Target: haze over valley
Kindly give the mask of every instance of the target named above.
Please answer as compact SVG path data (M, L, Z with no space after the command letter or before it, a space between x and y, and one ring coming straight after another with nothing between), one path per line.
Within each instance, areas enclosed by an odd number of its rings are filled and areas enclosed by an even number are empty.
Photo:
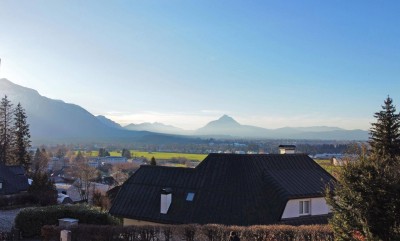
M76 104L69 104L62 101L48 98L39 94L36 90L17 85L6 79L0 79L0 94L3 96L7 95L10 100L15 104L20 102L26 110L32 134L32 140L36 143L73 142L127 142L131 141L136 142L152 142L156 143L171 142L188 142L193 141L197 138L220 138L224 139L241 138L268 139L299 139L322 140L366 140L368 136L367 131L359 130L347 130L336 127L327 127L323 126L309 127L288 127L276 129L269 129L248 125L241 124L232 117L225 115L216 120L210 122L198 129L194 130L186 130L161 123L142 123L123 126L103 116L95 116L83 108Z

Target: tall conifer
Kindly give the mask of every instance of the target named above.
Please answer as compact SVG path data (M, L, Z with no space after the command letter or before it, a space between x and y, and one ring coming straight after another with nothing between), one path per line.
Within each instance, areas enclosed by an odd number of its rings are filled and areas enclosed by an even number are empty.
M13 145L14 163L23 166L28 173L31 163L31 156L28 151L28 149L31 145L30 136L29 125L27 122L27 116L23 108L19 102L15 110L14 125L14 140Z
M12 103L9 101L7 96L5 96L1 99L0 106L0 161L3 163L8 164L13 161L12 160L12 154L11 149L13 134L12 122L13 120L13 112Z
M334 230L336 240L400 240L400 174L399 153L399 115L392 103L392 99L388 97L384 103L382 111L375 113L376 123L373 123L370 134L371 155L367 157L363 156L354 163L350 163L342 168L339 172L338 181L335 186L335 190L327 190L327 203L332 206L333 216L330 222Z
M371 126L370 133L371 137L369 142L371 146L372 155L380 159L392 159L400 154L400 119L392 100L389 96L388 96L384 103L381 111L375 113L374 117L377 119L375 123L372 123L372 128Z

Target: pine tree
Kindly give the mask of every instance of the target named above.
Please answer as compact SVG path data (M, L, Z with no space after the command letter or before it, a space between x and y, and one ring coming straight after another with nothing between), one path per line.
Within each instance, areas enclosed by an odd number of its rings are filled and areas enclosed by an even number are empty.
M12 162L12 154L11 149L13 134L12 126L13 116L13 112L12 103L8 100L7 96L6 96L1 99L0 106L0 161L3 163L8 164Z
M98 155L99 157L103 157L110 156L110 153L104 148L100 148L99 151Z
M155 160L154 156L151 158L150 165L156 166L157 164L156 160Z
M122 151L122 152L121 156L127 158L127 159L131 159L132 157L131 156L131 152L128 150L124 148Z
M400 126L400 119L395 107L393 106L392 99L388 96L384 103L380 112L376 112L374 116L377 120L376 123L372 123L372 127L370 130L370 143L372 150L372 155L383 160L386 159L392 159L400 154L400 134L399 130Z
M37 173L42 173L46 172L49 160L49 159L46 152L44 148L43 147L41 151L38 147L37 149L32 162L32 172L34 176Z
M361 155L358 161L354 163L349 163L340 170L338 176L338 183L335 184L334 190L327 190L327 202L332 208L333 216L330 222L333 228L336 240L357 240L361 237L365 240L400 240L400 169L398 148L399 116L396 112L395 108L392 104L392 100L388 97L385 101L384 110L375 114L377 122L372 124L371 133L370 144L372 148L372 156L367 156Z
M86 159L83 155L81 151L78 151L78 152L74 160L75 163L86 163Z
M31 145L30 136L29 125L27 122L27 115L19 102L15 110L14 125L14 140L13 145L14 163L23 166L28 173L31 162L31 156L28 151L28 149Z
M32 179L32 184L29 188L28 191L32 196L35 202L36 203L42 205L42 206L51 205L57 204L57 190L54 184L50 179L46 172L37 172L33 174Z

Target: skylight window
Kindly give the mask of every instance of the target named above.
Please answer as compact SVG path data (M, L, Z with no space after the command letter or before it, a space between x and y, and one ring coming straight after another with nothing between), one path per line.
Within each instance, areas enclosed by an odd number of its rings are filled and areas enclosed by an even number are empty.
M193 201L195 194L196 193L190 192L187 194L186 201Z

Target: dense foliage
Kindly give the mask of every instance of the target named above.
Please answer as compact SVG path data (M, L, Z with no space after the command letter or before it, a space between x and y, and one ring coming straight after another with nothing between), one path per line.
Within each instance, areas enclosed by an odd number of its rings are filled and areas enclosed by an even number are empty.
M41 172L37 172L33 174L32 179L32 183L29 187L28 189L28 193L32 195L33 201L33 202L42 206L51 205L57 204L57 195L58 193L53 182L48 178L50 177L46 174L48 173Z
M155 166L157 165L157 163L154 157L155 156L153 156L150 161L150 165Z
M122 151L121 156L127 158L127 159L131 159L132 158L131 153L128 149L123 148Z
M27 115L19 102L16 108L13 108L13 104L9 101L7 96L4 96L0 102L0 162L5 164L14 165L23 165L26 171L28 170L31 160L31 158L27 150L30 146L30 139L29 124L27 124Z
M28 208L21 210L15 219L16 228L20 229L23 237L30 237L39 236L41 231L41 227L45 225L58 225L58 219L65 218L71 218L78 219L80 224L114 225L119 224L119 220L113 217L97 208L90 207L85 205L57 205L59 206L36 207L32 208Z
M72 241L84 240L87 241L122 241L135 240L139 241L156 240L166 240L173 241L177 240L198 241L213 241L228 240L229 232L235 231L242 241L270 241L274 240L321 241L333 241L333 231L326 225L304 226L297 227L284 225L262 226L239 227L235 226L228 226L213 224L207 225L179 225L157 226L129 226L125 227L117 226L104 226L82 225L74 226L70 228L72 235ZM52 240L59 240L61 228L54 226L43 226L42 233L43 240L49 241Z
M28 193L18 193L20 194L8 195L0 195L0 208L11 206L18 206L22 205L22 206L31 204L34 202L33 199L32 195L31 195Z
M333 217L330 222L332 226L337 240L400 240L400 159L398 151L399 149L399 116L396 112L395 108L392 104L392 100L388 97L385 101L385 105L382 106L383 110L375 114L377 121L372 124L370 141L371 149L371 155L365 156L361 156L356 162L350 163L342 168L338 175L338 182L334 190L327 190L327 200L333 209Z

